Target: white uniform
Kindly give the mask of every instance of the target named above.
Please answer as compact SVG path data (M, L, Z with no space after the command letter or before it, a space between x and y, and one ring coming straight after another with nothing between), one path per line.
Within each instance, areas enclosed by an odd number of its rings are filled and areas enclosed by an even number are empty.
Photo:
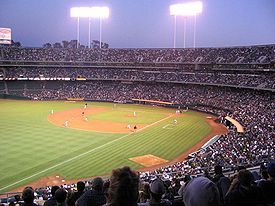
M54 110L51 110L51 114L55 113L54 112Z
M89 118L85 117L85 121L88 121L88 119Z
M177 120L175 118L173 122L175 123L173 124L177 124Z
M133 113L134 117L136 117L136 112Z
M68 121L65 121L64 125L65 123L65 127L68 127Z
M128 129L131 129L131 127L129 123L127 126Z

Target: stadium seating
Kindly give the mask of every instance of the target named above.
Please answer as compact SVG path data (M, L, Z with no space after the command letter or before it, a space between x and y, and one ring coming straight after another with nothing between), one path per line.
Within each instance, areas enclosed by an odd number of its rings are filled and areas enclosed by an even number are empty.
M275 86L274 75L275 45L259 46L224 48L172 49L70 49L13 48L0 48L1 57L0 62L1 71L0 93L27 97L40 100L76 98L82 98L90 100L130 102L135 98L173 102L174 104L209 112L219 115L222 121L227 114L238 121L245 127L245 133L238 133L234 126L229 126L229 133L220 137L218 141L206 148L195 153L190 159L151 171L140 173L141 181L151 182L156 177L171 181L165 193L167 198L176 206L176 192L169 196L168 192L172 187L175 191L176 180L182 181L184 175L200 175L208 171L212 171L216 165L220 165L227 171L236 171L240 165L245 168L259 166L275 159L274 124L275 109L274 94ZM264 197L260 197L254 202L261 204L270 203ZM85 62L93 62L84 67L78 64L75 68L72 62L80 62L83 66ZM240 177L250 179L250 173L239 173ZM50 187L42 189L50 193ZM233 201L231 195L227 202ZM252 184L252 180L248 186L252 189ZM31 62L24 65L27 60ZM64 61L70 62L65 65Z

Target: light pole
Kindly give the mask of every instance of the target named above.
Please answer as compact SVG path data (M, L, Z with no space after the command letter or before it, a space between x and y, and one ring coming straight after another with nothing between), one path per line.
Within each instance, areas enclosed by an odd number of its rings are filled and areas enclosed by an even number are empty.
M176 17L179 16L183 16L184 18L184 49L186 45L186 25L187 17L194 16L194 30L193 41L193 45L195 48L196 36L196 18L198 14L202 12L202 6L203 6L201 1L195 1L193 2L189 2L187 3L170 5L170 15L174 16L175 21L174 30L174 48L177 46L175 45L176 39L176 28Z
M90 8L91 18L98 18L99 20L99 36L100 34L99 41L100 47L101 49L102 39L102 19L108 18L110 13L110 11L108 7L92 7Z
M78 21L77 26L77 45L79 45L80 39L79 40L80 32L79 24L80 18L89 18L89 29L88 34L89 36L88 41L88 45L90 49L91 39L91 18L99 18L100 28L100 47L101 49L102 35L102 19L104 18L108 18L109 16L109 8L107 7L72 7L70 11L71 17L77 17Z
M176 21L177 17L178 16L174 15L174 32L173 43L173 47L175 50L176 46Z
M88 36L89 34L88 43L88 48L91 48L91 19L89 16L89 23Z
M194 26L193 39L193 48L195 48L196 42L196 24L197 18L196 20L197 15L195 15L194 18Z
M78 48L78 46L80 43L80 27L79 22L80 24L80 19L81 18L77 17L77 43L76 47Z
M102 18L101 17L99 18L100 24L100 32L99 30L100 34L100 49L101 49L102 35Z
M184 48L186 48L186 23L187 17L184 17Z

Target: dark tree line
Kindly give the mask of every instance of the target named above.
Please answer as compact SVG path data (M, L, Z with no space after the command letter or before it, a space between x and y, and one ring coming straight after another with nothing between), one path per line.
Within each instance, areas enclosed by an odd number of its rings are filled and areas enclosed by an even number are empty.
M69 41L64 40L61 42L57 42L52 44L50 43L45 43L43 46L43 48L77 48L77 40L73 40ZM91 47L92 48L100 48L100 42L97 40L92 40ZM109 48L109 44L102 42L101 43L101 48L105 49ZM83 49L84 48L88 48L88 46L83 45L79 45L79 48Z

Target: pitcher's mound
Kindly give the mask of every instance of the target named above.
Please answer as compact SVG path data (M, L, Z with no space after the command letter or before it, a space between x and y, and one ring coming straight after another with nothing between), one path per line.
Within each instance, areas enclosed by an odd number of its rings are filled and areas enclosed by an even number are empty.
M140 156L131 158L128 159L130 160L137 163L142 165L146 167L148 167L161 164L163 163L167 163L169 161L164 159L163 159L159 157L149 154L149 155Z

